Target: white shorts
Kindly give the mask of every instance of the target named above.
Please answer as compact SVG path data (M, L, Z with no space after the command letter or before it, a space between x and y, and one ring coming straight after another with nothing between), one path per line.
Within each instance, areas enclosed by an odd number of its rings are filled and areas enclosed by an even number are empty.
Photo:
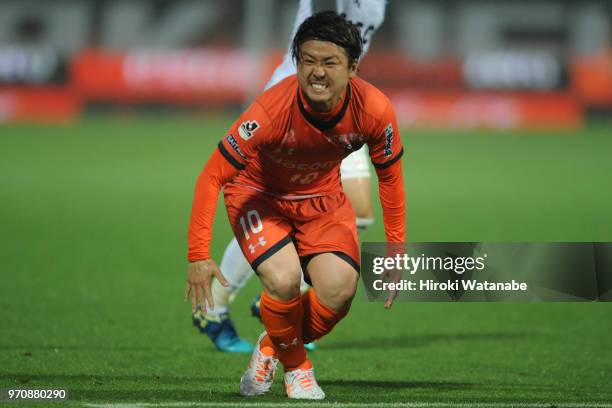
M364 147L352 153L342 161L340 171L341 179L344 180L355 178L370 178L371 176L369 162L369 158L367 152L367 147Z

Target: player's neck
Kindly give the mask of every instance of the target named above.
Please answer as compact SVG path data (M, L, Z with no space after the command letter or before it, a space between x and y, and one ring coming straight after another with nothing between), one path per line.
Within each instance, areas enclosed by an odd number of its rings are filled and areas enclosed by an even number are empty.
M300 89L299 91L299 95L307 112L313 116L324 120L333 117L340 112L347 94L346 89L335 102L332 106L328 106L325 104L314 104L310 101L308 99Z

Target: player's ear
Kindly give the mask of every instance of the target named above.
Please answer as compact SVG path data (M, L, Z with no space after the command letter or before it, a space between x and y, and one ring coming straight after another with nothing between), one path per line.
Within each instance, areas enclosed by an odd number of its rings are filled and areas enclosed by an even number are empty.
M358 64L358 60L356 60L349 64L349 78L353 78L357 73Z

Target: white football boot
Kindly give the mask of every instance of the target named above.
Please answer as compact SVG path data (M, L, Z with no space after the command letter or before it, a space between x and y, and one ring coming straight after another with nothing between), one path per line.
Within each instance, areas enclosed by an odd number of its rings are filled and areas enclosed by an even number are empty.
M260 347L261 342L267 333L264 331L260 336L255 346L248 366L240 381L240 395L247 396L263 395L269 391L272 385L278 360L274 355L270 356L261 352Z
M325 394L317 382L314 376L314 371L312 367L308 369L296 369L285 373L284 380L286 392L289 398L296 399L304 399L321 400L325 398Z

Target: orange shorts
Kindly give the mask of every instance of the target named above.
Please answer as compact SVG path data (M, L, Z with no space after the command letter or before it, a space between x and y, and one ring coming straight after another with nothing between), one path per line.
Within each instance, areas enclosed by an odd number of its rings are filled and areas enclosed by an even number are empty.
M246 258L254 270L264 261L290 242L294 242L304 270L308 262L314 255L330 252L337 255L359 271L359 250L354 211L345 194L341 191L337 194L297 200L280 199L236 184L227 184L224 189L224 198L229 220L236 238Z

